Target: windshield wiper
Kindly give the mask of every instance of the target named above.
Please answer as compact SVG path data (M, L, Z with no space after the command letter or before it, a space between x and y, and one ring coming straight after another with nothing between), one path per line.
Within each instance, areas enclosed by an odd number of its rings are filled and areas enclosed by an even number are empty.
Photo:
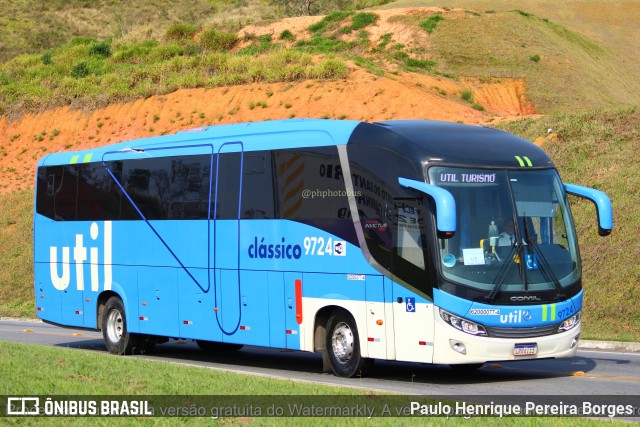
M516 242L511 248L508 254L504 259L505 260L502 265L496 276L495 283L490 294L485 297L490 302L494 302L497 295L500 290L509 270L509 266L512 264L513 254L517 248L520 253L522 246L520 243Z
M556 299L564 298L564 291L558 279L539 246L534 236L529 232L528 219L526 215L523 217L524 221L525 240L527 243L529 248L532 248L534 256L537 255L540 261L540 269L543 276L546 280L554 284L556 291ZM525 290L528 290L528 285L526 271L525 272ZM527 262L527 260L522 260L523 264Z

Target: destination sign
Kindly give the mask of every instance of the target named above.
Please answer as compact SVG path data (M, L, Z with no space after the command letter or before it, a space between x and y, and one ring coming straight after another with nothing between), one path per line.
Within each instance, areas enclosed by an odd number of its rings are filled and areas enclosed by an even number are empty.
M441 172L436 175L437 183L496 183L496 173L467 173L457 172L453 173L449 172Z

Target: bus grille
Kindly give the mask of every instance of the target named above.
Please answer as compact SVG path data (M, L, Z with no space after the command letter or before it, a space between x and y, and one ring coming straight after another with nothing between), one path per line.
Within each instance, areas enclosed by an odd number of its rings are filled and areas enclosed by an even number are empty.
M558 332L559 324L555 324L551 325L525 328L508 327L493 327L485 326L485 328L489 337L504 338L528 338L552 335Z

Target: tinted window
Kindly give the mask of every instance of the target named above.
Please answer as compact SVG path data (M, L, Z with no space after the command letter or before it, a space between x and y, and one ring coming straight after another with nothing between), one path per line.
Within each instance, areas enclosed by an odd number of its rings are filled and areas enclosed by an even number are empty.
M276 181L278 200L278 212L280 217L288 219L339 219L344 217L345 208L348 211L348 201L346 194L342 170L336 147L318 147L300 150L282 150L274 152L274 165L277 176Z
M169 169L162 172L157 170L153 176L153 183L165 207L168 219L206 219L210 216L208 212L210 192L212 200L215 182L210 185L209 180L212 167L215 175L215 157L207 155L200 156L169 157Z
M149 220L168 219L205 219L209 216L210 169L216 165L212 163L212 156L203 155L117 161L107 162L106 167L99 163L45 167L38 170L38 187L36 197L36 208L38 213L57 220L134 220L141 219L140 213ZM134 203L122 192L123 188ZM117 181L115 182L109 171Z
M274 167L276 177L276 212L278 217L305 223L337 236L347 241L357 245L357 240L352 220L349 213L349 206L341 166L336 147L316 147L312 148L274 151Z
M237 153L225 153L219 154L219 168L217 192L217 196L216 200L217 204L215 211L216 219L239 219L240 184L242 177L243 153Z
M169 212L168 208L169 196L169 172L171 169L171 158L158 158L152 159L130 160L123 162L123 167L122 174L120 178L122 185L142 214L149 220L162 219L167 219Z
M260 151L258 152L249 152L245 153L243 170L244 169L243 181L241 219L248 219L275 218L274 185L274 180L272 156L271 151Z
M80 164L80 172L78 190L78 220L112 220L119 219L121 215L121 201L122 197L121 192L107 172L107 169L99 163Z
M414 163L392 151L383 148L357 144L347 146L356 202L367 247L376 262L393 274L416 288L431 294L428 278L424 213L423 202L397 182L399 177L414 179L418 175Z
M40 214L56 220L76 220L76 196L78 184L78 165L66 165L62 166L41 167L38 172L38 188L36 196L36 211Z

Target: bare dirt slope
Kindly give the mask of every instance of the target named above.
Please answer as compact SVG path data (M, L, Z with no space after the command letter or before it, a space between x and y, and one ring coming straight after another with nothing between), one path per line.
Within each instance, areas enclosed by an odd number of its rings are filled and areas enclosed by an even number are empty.
M115 143L125 140L169 133L196 126L297 117L308 117L373 121L397 119L427 119L480 124L511 117L535 114L535 107L526 99L526 83L521 79L502 79L489 82L470 79L455 80L414 73L400 72L383 77L373 75L353 64L348 79L335 81L304 81L293 83L257 84L211 89L184 89L168 95L152 97L130 103L113 105L100 110L85 112L65 107L25 116L14 122L5 117L0 117L0 195L32 188L37 160L47 153L68 150L77 150ZM391 11L380 11L381 17L371 30L372 34L393 33L398 42L409 43L422 36L402 30L391 17L395 14L423 13L414 9L398 9ZM303 33L310 23L308 16L262 27L255 27L244 29L255 34L276 34L284 28ZM484 111L479 111L460 98L462 90L472 90L474 102L484 106Z

